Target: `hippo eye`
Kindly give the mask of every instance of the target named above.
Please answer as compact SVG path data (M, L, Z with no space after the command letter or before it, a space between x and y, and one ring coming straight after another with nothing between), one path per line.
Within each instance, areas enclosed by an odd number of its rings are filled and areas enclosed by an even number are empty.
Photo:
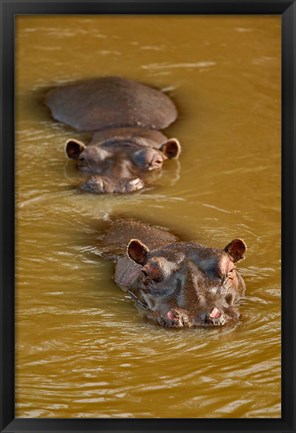
M141 269L141 271L147 279L151 280L157 283L158 282L162 281L164 278L163 274L157 263L152 263L154 262L147 264Z
M144 275L145 276L146 276L147 278L148 274L147 270L143 269L141 271Z
M151 277L153 281L157 283L158 282L159 282L163 281L164 277L163 276L159 274L160 275L155 275L152 277Z
M85 160L85 158L83 157L79 157L79 161L84 162Z
M231 305L233 302L233 296L231 294L227 294L229 295L226 295L225 299L228 304Z
M228 273L227 276L229 279L233 279L234 277L234 272L235 268L231 269Z

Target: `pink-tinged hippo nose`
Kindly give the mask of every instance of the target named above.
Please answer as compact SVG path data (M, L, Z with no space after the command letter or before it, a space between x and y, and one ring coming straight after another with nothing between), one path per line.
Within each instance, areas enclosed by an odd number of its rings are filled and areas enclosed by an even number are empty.
M177 327L190 326L190 323L189 318L186 312L184 311L179 310L175 309L171 309L166 313L165 318L161 319L161 324L165 326L173 327Z
M169 320L173 321L177 318L176 317L175 311L174 313L171 309L170 311L168 311L166 315Z
M214 307L209 316L210 318L215 319L219 318L221 316L221 312L215 307Z
M227 319L223 313L216 307L214 307L211 311L211 312L206 314L204 319L206 325L219 326L220 326L224 325L227 321Z

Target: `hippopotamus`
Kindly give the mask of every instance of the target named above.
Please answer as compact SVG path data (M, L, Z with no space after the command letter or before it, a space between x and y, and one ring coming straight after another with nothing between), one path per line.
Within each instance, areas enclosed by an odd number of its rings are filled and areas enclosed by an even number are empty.
M159 90L129 79L117 77L102 77L72 83L51 89L45 99L45 103L49 108L54 119L69 125L77 130L91 133L91 139L87 144L75 138L68 139L66 143L66 151L67 157L75 161L78 169L84 173L90 175L80 186L81 190L93 193L129 193L143 188L149 182L151 172L160 172L165 160L179 158L181 147L179 141L175 138L167 138L161 130L169 126L177 117L177 110L173 102L166 94Z
M124 292L128 293L138 310L148 319L162 326L175 328L188 327L208 327L221 326L238 320L240 316L239 309L239 301L245 294L246 287L243 279L236 267L236 263L243 259L247 248L245 242L241 239L237 238L228 243L223 248L209 247L193 241L184 241L163 227L153 226L136 220L119 218L109 222L98 238L99 248L103 256L113 260L115 264L115 282Z

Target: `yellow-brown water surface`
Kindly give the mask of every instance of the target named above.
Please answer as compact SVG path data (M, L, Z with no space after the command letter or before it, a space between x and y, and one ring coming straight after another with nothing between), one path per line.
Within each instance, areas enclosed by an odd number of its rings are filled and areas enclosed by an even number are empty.
M281 416L280 308L281 304L280 197L281 122L280 115L280 16L96 16L19 16L16 20L16 282L16 417L124 417L256 418ZM112 280L113 265L102 259L96 245L97 221L118 213L157 223L188 234L192 239L211 246L223 247L234 237L242 237L249 247L246 260L238 264L247 284L247 296L241 307L241 320L235 325L220 329L196 329L170 330L146 322L137 312L132 303ZM138 80L163 89L174 99L179 111L179 119L165 132L181 140L182 153L178 162L169 161L155 187L127 196L97 196L78 193L74 186L78 175L64 155L64 143L69 137L84 138L82 134L52 120L41 100L47 88L76 79L108 75L117 75Z

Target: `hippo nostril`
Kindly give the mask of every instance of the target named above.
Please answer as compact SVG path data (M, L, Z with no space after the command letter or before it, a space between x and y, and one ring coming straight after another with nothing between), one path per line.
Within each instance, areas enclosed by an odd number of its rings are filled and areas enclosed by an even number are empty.
M216 319L220 317L221 316L221 312L215 307L214 307L209 316L212 319Z
M171 310L169 310L166 315L167 318L172 321L176 319L179 316L177 316L175 311Z
M102 177L93 175L95 176L93 176L89 177L86 182L82 183L80 186L80 190L91 193L100 194L111 192L112 192L112 185L107 178Z
M181 327L188 326L192 326L190 319L186 311L180 310L178 310L174 308L174 309L169 310L166 314L165 318L168 322L167 321L167 326L176 327L180 328Z
M128 181L129 185L133 185L131 186L137 185L140 181L140 179L138 178L136 178Z
M225 316L218 308L214 307L210 313L206 313L205 316L204 321L205 325L217 326L221 326L225 324L227 322L227 318Z
M161 165L163 161L161 159L157 159L155 160L150 164L153 165Z
M135 178L127 181L126 183L126 180L122 186L121 184L118 192L132 192L140 189L144 187L144 182L139 178Z
M231 305L233 304L233 296L231 294L227 294L229 295L226 295L225 299L228 304Z

